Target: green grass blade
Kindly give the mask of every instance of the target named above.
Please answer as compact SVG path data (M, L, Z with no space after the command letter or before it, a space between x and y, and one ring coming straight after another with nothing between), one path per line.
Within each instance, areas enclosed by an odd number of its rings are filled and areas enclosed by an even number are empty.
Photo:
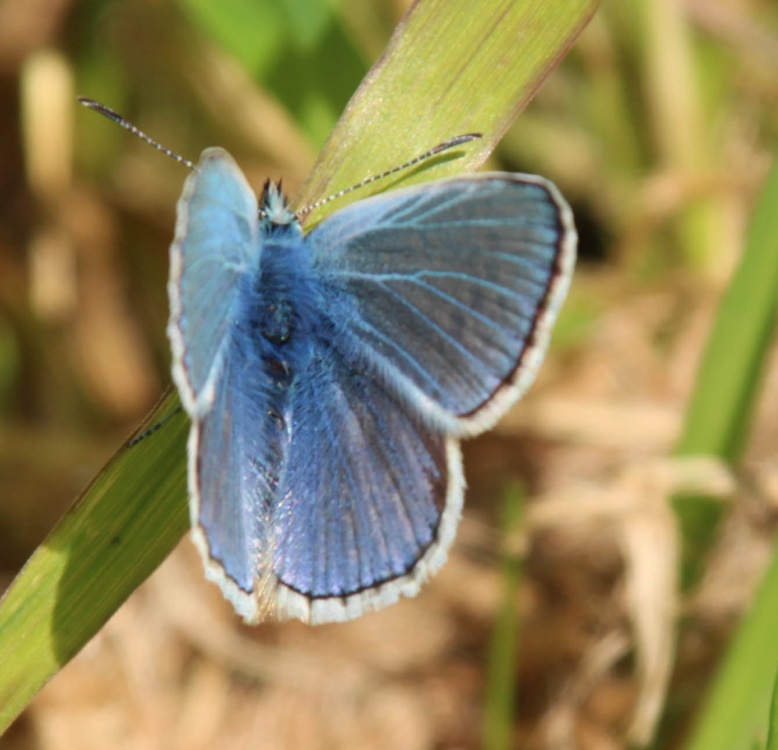
M348 105L321 154L309 181L297 199L298 207L357 183L367 176L388 169L453 136L471 132L483 133L483 140L462 147L459 159L444 158L433 169L413 171L402 176L403 185L473 170L480 166L559 59L563 56L596 8L597 0L565 0L558 2L499 0L475 2L464 0L430 0L418 3L397 27L382 58L378 61ZM332 209L328 207L307 217L316 221ZM387 189L386 183L370 186L369 193ZM365 195L364 190L343 200L349 202Z
M765 745L765 750L778 750L778 667L773 669L774 678L770 708L768 733Z
M774 336L778 287L778 162L772 168L753 219L749 239L743 259L722 300L708 344L700 366L698 378L685 420L685 426L677 451L681 455L705 454L718 456L733 463L739 459L745 442L766 354Z
M137 445L120 449L26 564L0 602L0 733L5 729L47 680L72 658L101 627L136 587L156 569L186 532L189 523L185 502L185 469L183 459L188 422L182 413ZM150 416L149 424L153 424L170 409L163 405Z
M687 412L683 432L677 448L679 455L715 455L735 465L739 460L747 437L766 357L774 335L778 293L778 166L773 165L754 215L744 256L723 298L699 368L697 380ZM722 512L721 504L704 497L682 497L675 500L684 539L683 568L683 586L687 589L697 581L705 565L707 552L714 538Z
M484 140L463 150L464 158L447 160L422 177L417 173L408 176L409 181L468 171L481 164L499 138L585 24L595 7L595 0L563 0L549 5L545 0L506 1L432 0L416 3L395 34L386 53L364 81L326 145L301 202L307 203L398 163L452 135L475 130L484 133ZM87 642L142 580L167 556L186 530L184 420L175 418L172 424L131 450L122 448L32 557L0 604L0 733L24 707L37 690ZM335 208L330 204L317 212L318 219Z
M740 457L764 362L774 333L778 292L778 164L775 160L754 215L744 257L719 308L719 313L702 364L681 447L684 453L712 453L734 462ZM778 553L776 547L773 559L753 606L739 630L710 695L689 748L693 750L737 750L748 747L766 722L770 691L778 662Z
M775 636L778 631L778 550L777 548L753 605L740 626L733 644L715 681L704 710L687 750L747 750L760 737L764 737L770 714L771 691L778 667L778 643Z
M503 589L502 600L492 636L489 658L488 681L485 709L484 728L484 750L507 750L512 747L517 674L516 661L520 624L518 611L518 597L522 571L521 551L518 547L519 535L523 522L523 490L515 484L505 491L502 528L507 543L502 565Z

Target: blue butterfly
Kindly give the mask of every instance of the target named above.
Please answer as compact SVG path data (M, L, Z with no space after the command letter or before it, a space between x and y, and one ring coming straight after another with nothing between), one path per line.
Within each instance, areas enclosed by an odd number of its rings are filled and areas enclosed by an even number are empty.
M341 209L305 235L277 185L268 183L258 201L234 160L222 149L210 148L187 179L178 208L169 284L174 379L191 422L188 452L188 477L193 534L207 572L246 621L295 618L311 623L347 620L414 594L444 563L460 518L465 486L459 440L487 431L529 387L546 350L552 325L570 284L577 238L570 209L555 186L537 176L493 172L446 180L374 196Z

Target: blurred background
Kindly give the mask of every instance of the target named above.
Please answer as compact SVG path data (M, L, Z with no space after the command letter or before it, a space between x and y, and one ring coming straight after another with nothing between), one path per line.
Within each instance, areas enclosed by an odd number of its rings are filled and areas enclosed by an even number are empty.
M42 692L0 742L13 750L88 748L559 748L686 747L706 692L769 564L778 509L778 391L771 337L774 310L754 311L747 295L729 303L730 322L714 358L701 361L747 242L750 222L778 141L778 7L768 0L605 0L602 8L502 142L489 167L542 174L556 182L573 206L580 233L581 262L538 383L496 430L465 445L466 513L449 563L419 597L348 624L311 629L297 623L244 628L203 574L187 539L87 647ZM0 0L0 590L5 587L59 518L170 384L165 277L175 206L187 170L75 102L78 93L107 103L169 148L193 160L210 144L228 148L257 189L270 176L294 196L343 108L386 43L408 4L402 0L79 0ZM745 364L749 385L725 447L707 444L693 414L714 414L729 394L701 389L702 373L730 365L726 343L755 328L763 331L757 357ZM778 239L778 204L761 232ZM773 274L769 256L757 274ZM772 641L761 657L776 657Z

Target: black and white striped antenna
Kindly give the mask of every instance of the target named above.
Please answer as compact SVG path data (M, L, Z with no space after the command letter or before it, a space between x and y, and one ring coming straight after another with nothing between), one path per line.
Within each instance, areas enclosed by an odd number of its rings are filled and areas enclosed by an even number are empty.
M78 96L79 103L86 107L95 111L119 125L157 150L181 164L193 170L197 169L196 165L188 159L165 147L149 136L143 131L125 118L107 106L86 97Z
M298 218L302 218L314 210L345 195L411 167L439 154L455 147L482 137L481 133L471 133L457 136L442 142L411 159L399 165L378 174L367 177L354 185L341 190L302 208L297 213ZM197 170L197 166L186 158L163 146L125 118L107 106L89 98L79 96L78 100L82 105L97 112L114 122L162 153L192 170Z
M483 136L479 133L472 133L460 135L442 142L432 148L401 164L378 174L367 177L354 185L341 190L302 208L297 213L298 218L301 218L317 208L372 183L383 179L413 166L443 152L462 144L478 139Z

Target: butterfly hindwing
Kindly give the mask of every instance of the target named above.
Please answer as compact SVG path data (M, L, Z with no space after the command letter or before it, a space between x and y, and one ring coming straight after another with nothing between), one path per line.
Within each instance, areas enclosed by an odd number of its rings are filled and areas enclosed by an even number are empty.
M316 325L307 342L280 367L272 367L273 354L263 338L246 339L245 326L238 324L232 333L212 410L193 423L190 447L190 486L196 542L205 558L209 578L217 582L245 620L300 618L313 623L349 619L413 593L443 563L461 511L463 485L458 442L429 426L422 417L382 386L372 371L343 360Z
M315 622L348 619L396 600L401 594L410 595L443 563L459 519L463 490L458 442L433 429L414 411L379 384L373 372L347 364L327 341L319 340L289 409L293 435L286 458L277 507L275 572L279 586L279 608L283 614Z
M575 236L571 212L555 188L539 177L498 173L446 180L370 198L341 210L315 228L307 237L318 273L340 310L342 347L367 351L394 385L412 395L415 402L446 429L461 434L475 434L488 428L529 387L547 345L550 327L565 294L574 260Z
M274 544L273 510L278 504L278 476L284 464L286 433L270 415L273 411L269 374L254 350L241 345L239 332L231 332L225 351L225 363L216 387L213 405L209 412L193 419L189 447L189 481L190 505L195 541L205 561L208 577L219 585L244 619L254 621L259 618L257 588L270 573Z

